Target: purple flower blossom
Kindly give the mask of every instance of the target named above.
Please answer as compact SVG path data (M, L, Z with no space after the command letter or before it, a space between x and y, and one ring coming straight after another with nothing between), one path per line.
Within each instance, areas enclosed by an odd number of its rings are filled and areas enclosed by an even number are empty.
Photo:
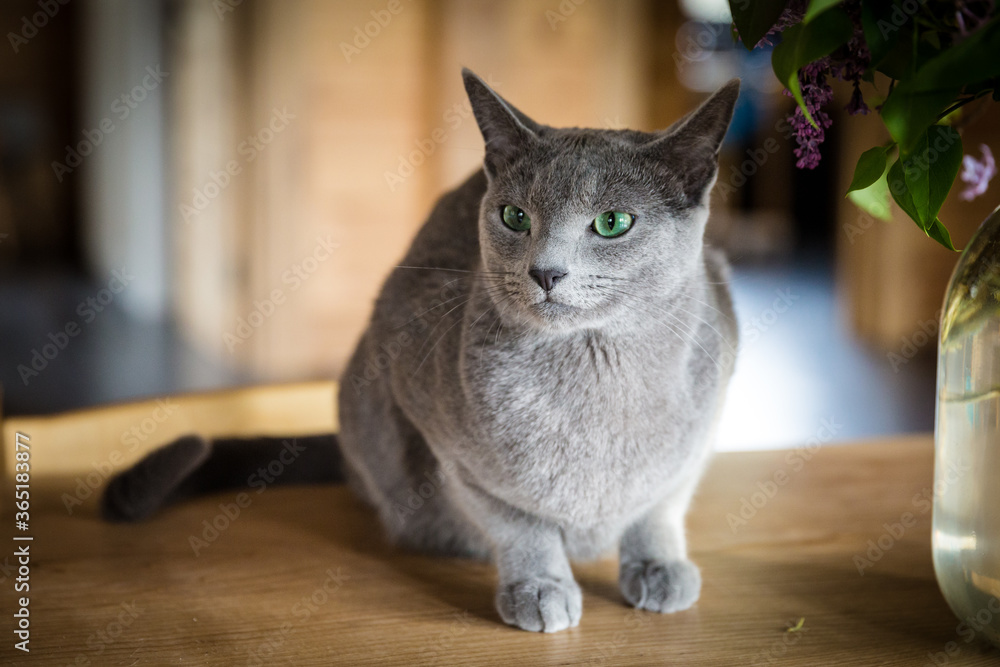
M793 152L797 158L796 167L803 169L814 169L820 163L821 155L819 147L825 139L825 130L832 125L832 120L822 108L833 98L833 92L826 80L829 67L829 58L825 57L807 65L799 71L799 82L805 105L818 127L813 126L798 105L788 119L795 133L795 138L798 146ZM786 90L785 95L792 94Z
M801 22L805 15L808 5L808 0L790 0L779 16L775 24L759 41L754 48L760 48L764 46L773 46L772 39L785 30Z
M825 130L831 126L833 119L822 109L834 96L827 79L831 77L853 84L853 93L845 109L851 115L868 114L870 110L864 99L860 86L861 81L871 62L871 55L865 40L861 20L860 1L845 2L843 6L854 24L854 34L845 46L830 56L822 58L803 67L799 73L799 81L805 106L816 123L816 128L807 119L801 108L797 107L789 118L798 145L794 152L797 158L796 167L804 169L814 169L821 160L820 145L825 141ZM800 21L808 4L800 0L791 0L776 24L761 42L770 44L769 39L775 34Z
M963 200L969 201L981 195L986 191L989 182L997 173L995 160L989 147L984 144L980 146L983 156L983 160L979 161L971 155L964 155L963 160L963 170L961 174L961 180L970 185L960 194Z
M838 50L831 59L830 75L842 81L852 83L854 88L851 98L845 109L850 115L867 115L870 110L863 98L860 87L862 77L871 64L871 54L865 40L861 18L861 9L860 2L846 2L842 6L852 21L854 28L853 36L842 49Z
M981 16L969 9L968 3L963 0L958 0L955 15L957 26L961 37L967 37L980 28L989 18L993 12L994 4L994 0L988 0L985 4L983 15Z
M851 115L866 115L871 111L865 102L861 92L859 83L854 83L854 89L850 101L845 107L846 111Z

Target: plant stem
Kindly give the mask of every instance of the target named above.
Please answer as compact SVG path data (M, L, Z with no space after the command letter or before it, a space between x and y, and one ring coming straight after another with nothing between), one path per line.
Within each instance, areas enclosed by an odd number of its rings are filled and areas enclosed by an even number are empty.
M993 93L991 89L988 89L981 91L977 94L958 101L937 116L937 121L942 120L950 114L962 107L983 97L984 95ZM967 123L963 123L959 126L963 126Z

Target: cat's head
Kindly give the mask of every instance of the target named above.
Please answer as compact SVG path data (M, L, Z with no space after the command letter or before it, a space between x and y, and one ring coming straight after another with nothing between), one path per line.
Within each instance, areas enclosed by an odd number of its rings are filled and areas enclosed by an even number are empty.
M739 80L731 80L698 108L666 130L654 133L620 130L553 128L537 123L505 101L469 70L463 70L465 85L478 124L486 143L484 167L489 185L480 209L479 233L484 275L492 298L503 308L504 316L535 327L558 331L594 326L648 303L648 298L676 290L699 269L710 190L716 179L718 152L730 122L739 90Z

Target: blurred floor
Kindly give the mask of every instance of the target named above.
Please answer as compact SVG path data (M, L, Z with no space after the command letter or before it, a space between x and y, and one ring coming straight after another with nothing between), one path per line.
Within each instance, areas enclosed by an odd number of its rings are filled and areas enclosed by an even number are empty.
M99 302L107 285L92 285L70 275L45 272L34 275L22 273L0 275L0 385L3 389L3 413L8 414L42 414L144 397L246 384L253 379L205 358L184 343L172 326L129 318L113 299L106 307ZM77 324L77 335L67 335L67 324Z
M911 340L919 348L914 355L900 340L899 349L884 351L872 350L851 337L846 317L835 298L833 261L801 254L793 262L735 267L732 286L741 334L740 352L718 435L718 449L733 450L799 446L811 440L827 442L933 430L936 337L915 332Z
M798 446L814 438L820 441L864 438L933 429L934 343L926 344L922 354L894 368L886 353L870 350L851 339L834 300L832 268L827 261L803 258L791 263L736 267L733 287L741 330L741 351L719 434L719 449L755 449ZM81 308L103 288L66 277L20 275L0 277L0 383L4 389L3 406L6 414L40 414L130 399L253 383L254 378L206 359L186 345L171 326L130 320L113 302L102 311L81 315ZM17 366L31 367L33 351L53 353L61 341L64 345L38 374L23 380ZM81 323L79 335L62 338L67 322Z

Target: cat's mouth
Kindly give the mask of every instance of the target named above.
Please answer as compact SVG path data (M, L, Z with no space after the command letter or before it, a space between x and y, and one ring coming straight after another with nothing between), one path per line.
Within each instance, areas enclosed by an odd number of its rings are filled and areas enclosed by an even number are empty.
M553 299L550 294L545 298L532 304L532 309L540 314L548 316L553 316L577 310L575 306Z

